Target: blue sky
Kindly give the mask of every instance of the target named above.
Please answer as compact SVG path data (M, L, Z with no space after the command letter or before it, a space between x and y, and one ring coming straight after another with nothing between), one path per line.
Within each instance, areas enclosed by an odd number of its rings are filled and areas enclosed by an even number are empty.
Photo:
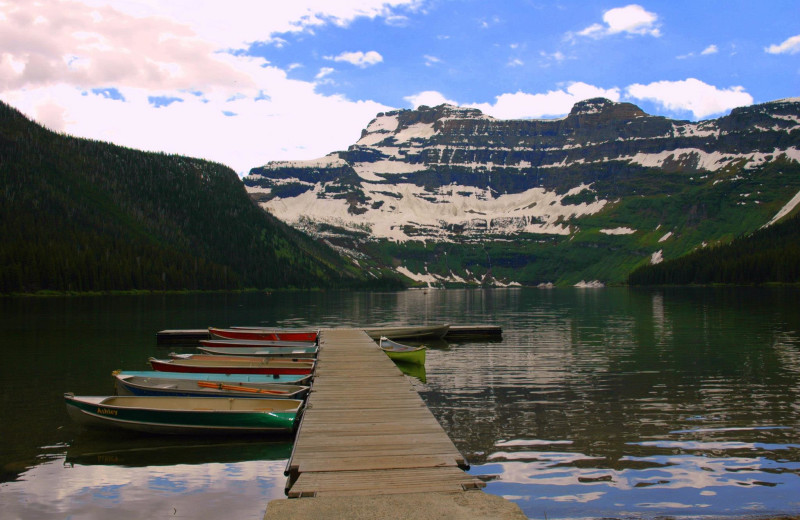
M694 120L720 117L735 107L800 95L800 2L787 0L743 1L626 1L328 0L259 1L159 0L0 0L0 98L54 130L140 148L207 158L227 164L241 174L268 161L315 158L355 143L363 127L380 111L446 102L478 108L499 119L563 117L577 100L598 96L635 103L651 114Z

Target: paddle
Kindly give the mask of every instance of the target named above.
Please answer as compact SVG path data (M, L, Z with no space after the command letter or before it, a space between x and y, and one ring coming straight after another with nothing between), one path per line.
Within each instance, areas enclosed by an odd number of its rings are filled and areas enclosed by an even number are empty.
M284 391L268 390L242 386L219 383L207 381L198 381L198 386L209 388L214 388L222 390L231 390L255 393L275 394L284 395L290 392Z

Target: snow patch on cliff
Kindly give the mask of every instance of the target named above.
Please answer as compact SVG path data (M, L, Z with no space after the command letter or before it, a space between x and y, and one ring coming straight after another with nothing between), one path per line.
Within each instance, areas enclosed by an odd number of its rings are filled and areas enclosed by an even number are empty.
M626 227L617 227L619 228L607 229L600 229L600 233L611 235L624 235L633 234L637 230Z
M536 187L521 193L496 195L490 191L472 187L453 185L444 186L432 191L407 183L390 186L380 183L363 182L361 187L368 202L360 214L353 214L351 206L346 200L332 197L325 193L323 184L316 184L314 188L287 200L276 198L260 205L285 222L294 225L304 219L362 232L368 230L373 238L402 242L411 239L449 241L456 235L462 238L481 237L487 234L508 235L523 233L533 233L567 235L571 232L569 222L572 218L597 213L608 203L602 200L574 205L560 203L564 197L590 187L582 184L562 195Z
M767 227L771 225L779 220L791 212L800 202L800 191L795 194L793 198L788 201L786 205L778 211L774 217L766 224L762 227Z

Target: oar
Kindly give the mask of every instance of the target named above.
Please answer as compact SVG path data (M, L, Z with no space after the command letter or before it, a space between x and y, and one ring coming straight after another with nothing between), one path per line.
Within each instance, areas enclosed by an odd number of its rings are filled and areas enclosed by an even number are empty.
M290 393L286 391L279 391L262 389L242 386L234 385L229 385L221 383L217 383L208 381L198 381L198 386L209 388L214 388L218 389L231 390L255 393L275 394L284 395Z

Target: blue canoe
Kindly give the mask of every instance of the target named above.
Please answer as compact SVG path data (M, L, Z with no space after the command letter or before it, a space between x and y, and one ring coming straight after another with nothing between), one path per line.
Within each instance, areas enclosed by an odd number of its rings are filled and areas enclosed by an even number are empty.
M207 373L187 373L171 372L149 371L135 371L119 370L113 372L113 375L127 375L140 377L157 378L186 379L212 381L224 383L271 383L297 385L307 385L310 381L311 375L282 375L260 374L229 374Z

